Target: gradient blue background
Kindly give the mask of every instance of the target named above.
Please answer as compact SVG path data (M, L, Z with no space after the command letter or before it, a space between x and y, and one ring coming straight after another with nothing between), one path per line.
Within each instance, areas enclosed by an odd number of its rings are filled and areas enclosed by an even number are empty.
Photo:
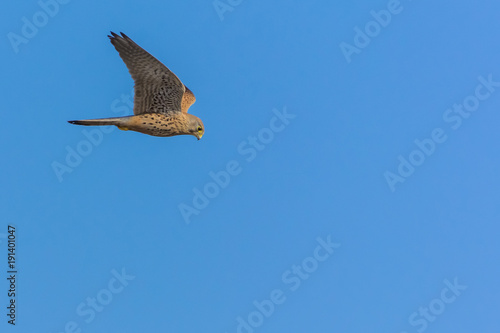
M428 332L498 332L499 281L500 107L500 87L455 131L442 119L444 111L474 92L480 75L500 81L500 4L496 1L401 1L402 11L348 64L338 44L353 43L355 25L363 28L372 18L369 11L385 9L388 1L244 1L220 19L211 1L179 1L69 2L15 54L6 34L21 33L23 15L30 18L41 9L36 0L4 3L0 21L2 77L0 212L0 253L5 253L7 224L18 226L18 326L6 324L7 280L0 283L1 332L63 332L67 322L74 321L83 332L237 332L236 318L254 311L253 301L267 299L273 289L283 289L287 298L254 332L418 332L407 320L411 314L440 296L444 279L456 279L468 288L427 327ZM66 120L115 116L110 105L123 94L130 94L134 82L106 36L110 30L124 32L169 67L198 97L190 112L202 118L207 131L201 142L192 137L159 138L114 130L59 183L51 165L55 161L64 163L67 146L75 148L88 128L69 125ZM194 188L201 188L210 181L209 172L221 171L229 160L239 160L243 171L187 225L177 206L192 201ZM399 154L407 157L415 148L413 140L426 138L439 126L449 138L392 193L383 176L386 171L396 172ZM284 272L313 254L317 238L329 236L341 246L293 293L281 279ZM269 125L274 109L285 108L297 117L249 164L236 146ZM78 305L108 286L114 268L136 276L89 324L75 312ZM1 276L6 277L6 258L0 259Z

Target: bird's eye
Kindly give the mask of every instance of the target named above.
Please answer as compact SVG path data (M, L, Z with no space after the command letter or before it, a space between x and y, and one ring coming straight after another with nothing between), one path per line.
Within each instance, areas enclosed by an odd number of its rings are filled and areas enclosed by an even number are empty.
M200 126L199 125L197 129L199 133L200 132L202 131L202 127Z

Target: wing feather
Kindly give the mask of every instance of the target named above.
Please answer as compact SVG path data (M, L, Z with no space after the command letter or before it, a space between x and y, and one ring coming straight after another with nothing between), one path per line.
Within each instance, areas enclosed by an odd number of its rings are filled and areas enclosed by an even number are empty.
M195 99L194 94L188 89L184 85L177 76L158 60L138 45L124 33L120 35L111 32L110 40L113 45L126 65L135 83L134 110L135 115L146 113L160 113L167 114L172 113L187 112L188 108L194 103Z

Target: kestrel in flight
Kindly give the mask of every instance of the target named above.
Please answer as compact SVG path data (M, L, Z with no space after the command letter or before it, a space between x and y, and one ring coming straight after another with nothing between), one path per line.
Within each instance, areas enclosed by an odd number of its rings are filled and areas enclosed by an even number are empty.
M126 65L135 83L134 89L135 93L134 99L133 116L68 121L73 124L91 126L114 125L123 130L131 130L154 136L166 137L180 135L192 135L200 140L204 133L204 127L200 118L187 113L189 108L196 100L194 95L180 80L177 76L158 60L138 45L122 32L119 36L111 31L110 40Z

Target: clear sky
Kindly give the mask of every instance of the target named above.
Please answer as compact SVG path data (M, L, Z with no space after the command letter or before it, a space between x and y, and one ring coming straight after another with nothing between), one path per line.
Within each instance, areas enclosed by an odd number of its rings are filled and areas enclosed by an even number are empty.
M500 231L500 128L500 4L494 0L450 2L412 1L285 1L213 0L92 2L60 0L4 2L0 21L2 77L0 223L0 332L222 332L353 332L498 332ZM203 120L207 132L199 142L192 136L159 138L112 128L74 126L66 121L131 114L133 80L107 37L108 31L123 32L169 67L198 98L189 111ZM7 249L9 224L16 228L15 298L8 297ZM15 327L7 323L10 299L15 301Z

